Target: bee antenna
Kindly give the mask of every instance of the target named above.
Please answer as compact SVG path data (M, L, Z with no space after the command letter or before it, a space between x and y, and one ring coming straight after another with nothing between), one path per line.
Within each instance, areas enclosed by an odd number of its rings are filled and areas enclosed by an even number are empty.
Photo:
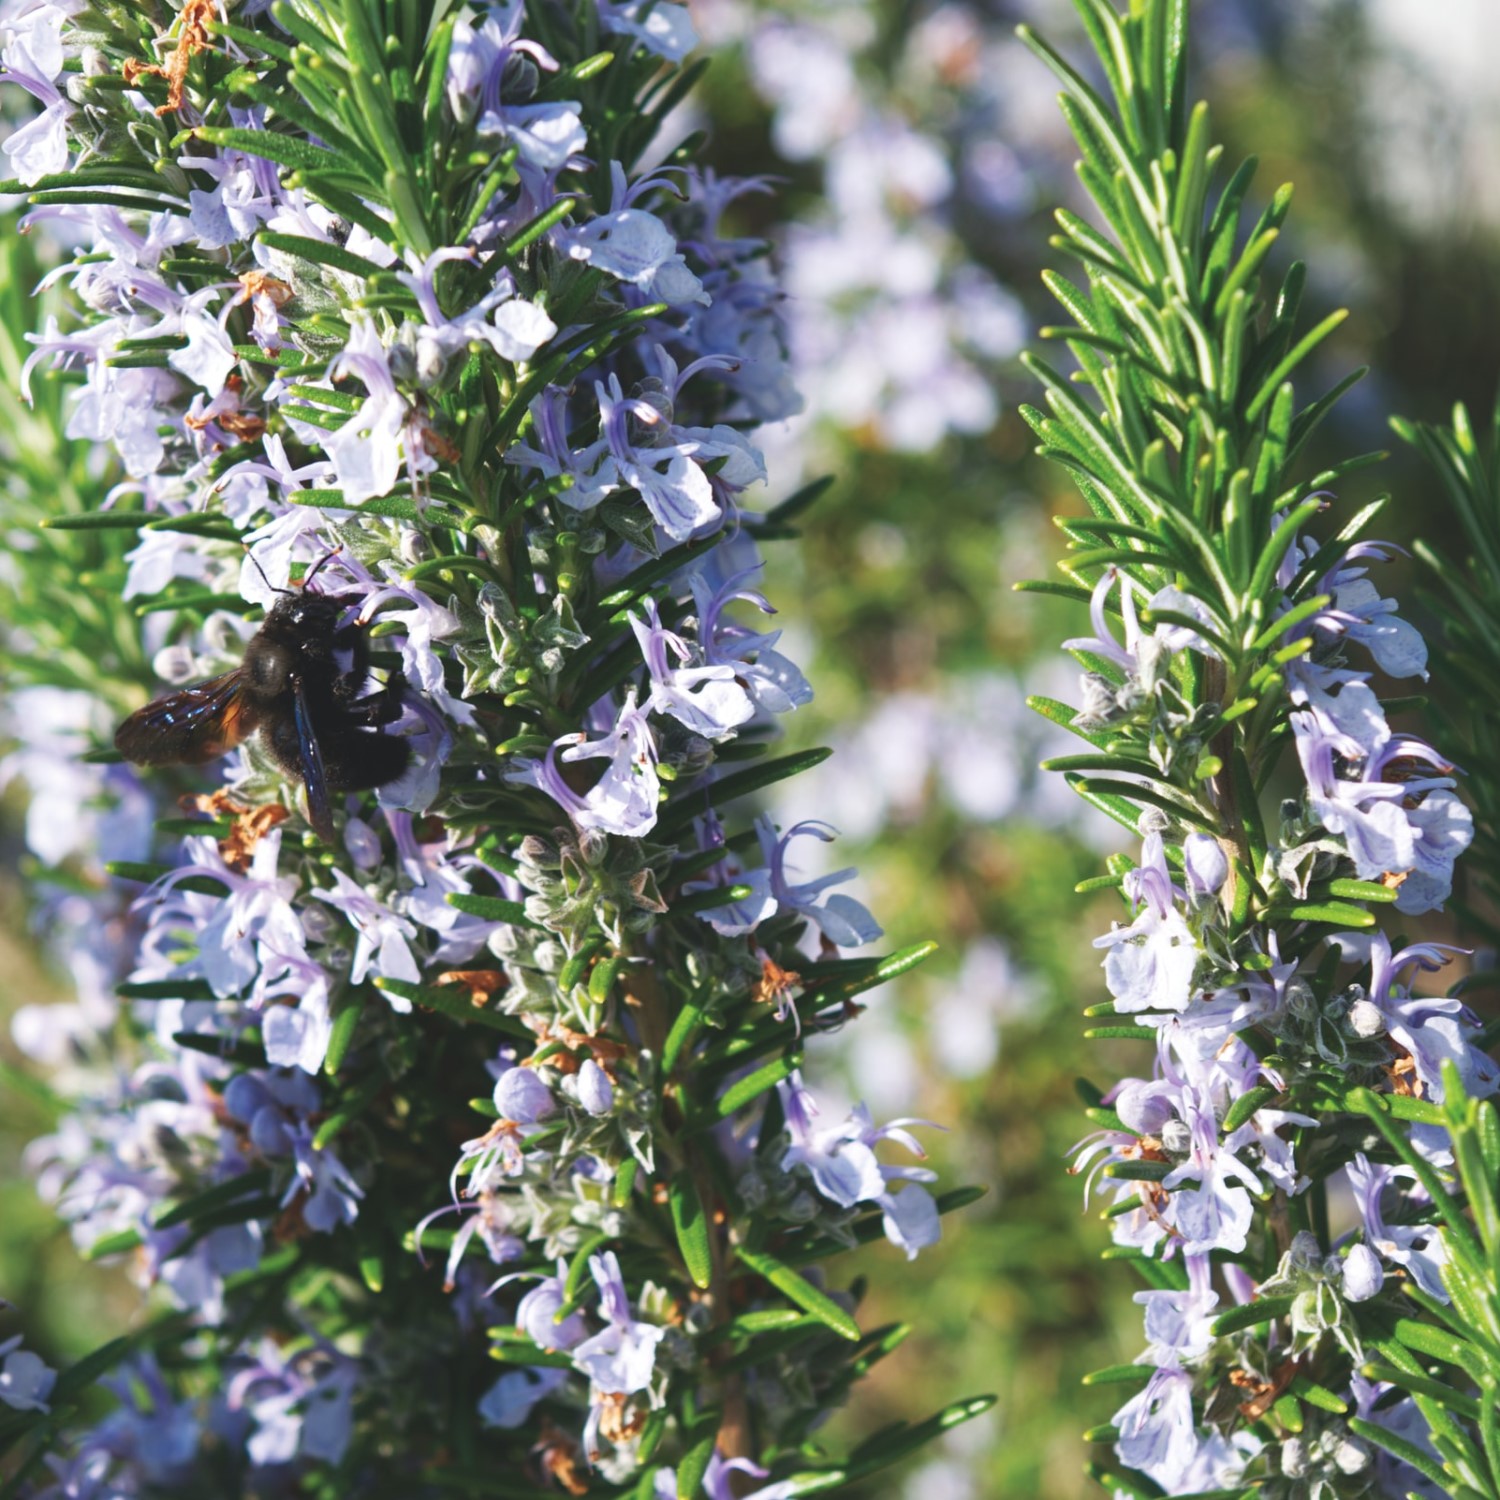
M342 549L339 545L333 548L317 561L304 577L302 581L302 586L304 590L308 588L317 574L327 562L339 555Z
M279 594L292 594L292 589L279 587L271 584L269 579L258 559L247 545L245 549L246 555L262 578L268 588Z

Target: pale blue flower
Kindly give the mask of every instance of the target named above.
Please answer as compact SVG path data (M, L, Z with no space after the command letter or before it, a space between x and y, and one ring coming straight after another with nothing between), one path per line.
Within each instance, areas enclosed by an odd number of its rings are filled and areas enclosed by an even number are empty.
M716 1449L711 1456L702 1480L702 1491L708 1500L789 1500L801 1487L796 1480L779 1481L747 1490L735 1481L736 1474L758 1479L766 1478L770 1471L748 1458L723 1459ZM657 1470L654 1486L656 1500L677 1500L678 1492L676 1470L669 1468Z
M1312 713L1298 712L1289 716L1296 747L1307 783L1308 810L1327 831L1341 837L1358 876L1361 880L1379 880L1384 874L1409 870L1415 862L1415 843L1411 826L1401 803L1407 792L1404 784L1367 779L1343 779L1336 774L1334 757L1339 748Z
M358 934L349 975L351 984L360 984L368 977L386 977L414 984L420 981L420 972L409 943L417 934L411 923L357 885L344 871L335 867L331 872L335 882L334 890L316 889L311 895L343 914ZM386 991L386 999L393 1009L404 1013L410 1010L411 1002Z
M895 1141L923 1161L926 1153L906 1126L932 1122L902 1118L877 1128L864 1104L857 1105L842 1121L824 1126L816 1123L821 1112L811 1091L803 1083L799 1070L777 1086L790 1143L778 1164L783 1172L806 1170L819 1194L840 1208L851 1208L864 1201L881 1207L886 1237L913 1258L920 1249L939 1241L940 1223L935 1204L923 1186L909 1185L893 1190L893 1183L915 1184L934 1180L936 1174L923 1167L891 1167L878 1162L874 1148L881 1140Z
M229 149L215 155L197 154L180 158L181 164L216 180L216 186L209 192L194 188L187 193L190 206L189 222L195 238L202 249L219 249L253 238L264 221L275 209L281 192L271 162ZM249 128L264 128L263 111L255 110L243 123Z
M675 434L655 407L645 401L624 396L618 376L611 375L607 383L596 381L594 389L600 412L601 433L609 453L595 478L613 474L611 488L628 488L636 490L655 522L674 540L684 540L719 520L720 512L709 478L693 457L697 446L671 441ZM635 445L631 440L630 424L633 420L667 441L658 446Z
M754 716L755 707L744 687L738 683L732 666L703 664L702 655L681 636L662 626L658 604L654 599L646 600L644 618L631 613L629 620L651 677L647 707L671 716L694 732L716 741L730 737L736 728Z
M1123 1462L1155 1479L1165 1493L1183 1493L1181 1485L1187 1471L1197 1456L1199 1443L1192 1403L1192 1376L1176 1362L1159 1365L1144 1388L1116 1413L1114 1420L1120 1432L1116 1450Z
M363 595L357 618L359 623L368 625L378 618L399 623L404 632L399 644L403 674L417 696L434 706L455 723L466 726L474 724L473 707L447 690L443 657L435 644L457 633L461 626L456 614L420 589L396 576L378 580L354 560L341 554L333 565L350 576L355 596ZM395 566L387 563L385 570L389 575L399 572ZM408 702L414 712L420 712L420 704Z
M638 1321L630 1314L629 1301L616 1255L612 1251L590 1257L589 1268L600 1294L600 1312L608 1324L603 1330L571 1349L575 1367L588 1376L598 1393L630 1394L648 1389L654 1372L657 1350L667 1331L663 1326ZM598 1406L597 1400L589 1420L591 1429L597 1426Z
M561 1386L569 1376L567 1370L550 1367L536 1367L507 1370L489 1389L479 1402L478 1413L487 1426L511 1430L521 1427L528 1421L536 1404Z
M1190 1282L1187 1288L1150 1290L1135 1293L1133 1300L1145 1309L1144 1320L1148 1347L1144 1357L1145 1361L1159 1366L1200 1359L1212 1347L1215 1337L1212 1330L1220 1300L1211 1283L1212 1267L1207 1254L1189 1254L1183 1258Z
M557 1105L551 1091L534 1070L520 1066L512 1066L501 1074L493 1091L493 1101L501 1119L524 1125L534 1124L556 1112Z
M1250 1194L1263 1192L1259 1178L1220 1136L1218 1114L1209 1090L1201 1084L1185 1083L1178 1093L1179 1118L1188 1128L1188 1151L1185 1159L1164 1178L1161 1187L1172 1193L1170 1219L1179 1236L1183 1254L1203 1254L1219 1249L1236 1254L1244 1250L1254 1214Z
M921 1249L937 1244L941 1238L941 1221L937 1203L925 1187L909 1185L884 1195L880 1202L882 1213L882 1226L888 1241L905 1252L908 1260L915 1259ZM892 1175L894 1169L886 1168L887 1174ZM936 1174L927 1174L930 1179L935 1179Z
M543 46L518 34L524 18L524 6L493 7L478 26L461 17L454 26L447 81L448 105L458 119L475 118L479 132L513 142L525 163L555 173L586 148L587 140L577 101L550 101L542 104L506 103L502 97L506 77L521 78L525 74L507 67L516 56L526 57L532 68L555 73L560 65Z
M1446 1304L1449 1299L1441 1277L1447 1258L1446 1246L1435 1224L1388 1224L1384 1216L1382 1195L1395 1183L1416 1178L1410 1167L1373 1164L1364 1153L1356 1154L1346 1169L1369 1247L1383 1259L1406 1270L1425 1293Z
M591 1057L585 1059L581 1065L576 1080L576 1094L578 1101L589 1114L598 1117L609 1114L613 1108L614 1090L609 1078L602 1067Z
M771 889L771 874L768 866L747 870L737 855L725 850L722 858L699 879L686 882L683 888L686 894L728 886L748 886L749 894L735 902L698 910L697 915L722 936L742 936L753 931L760 922L775 914L777 903ZM695 824L699 846L704 849L725 849L724 826L710 808Z
M195 538L178 532L148 530L141 533L140 542L125 555L128 569L121 597L154 596L163 592L173 580L180 578L202 582L207 576L211 563Z
M208 315L208 307L223 295L218 287L209 287L182 300L175 319L165 320L159 332L169 332L175 322L176 330L187 337L187 347L169 352L168 364L211 395L219 392L238 363L231 341L224 328L222 318Z
M320 1341L312 1349L290 1352L266 1338L257 1347L254 1363L231 1378L227 1393L230 1410L245 1410L255 1425L245 1445L253 1463L262 1468L287 1464L300 1456L338 1464L347 1450L352 1430L352 1401L357 1379L357 1364Z
M29 187L45 176L66 170L69 153L69 125L75 111L55 85L66 63L60 31L67 17L60 7L41 6L14 23L11 38L0 54L4 80L19 85L42 105L41 112L12 131L0 148L10 158L15 175Z
M570 1350L589 1337L586 1321L581 1314L574 1311L559 1319L558 1315L568 1304L566 1263L560 1260L556 1275L539 1279L520 1300L517 1306L515 1320L517 1327L528 1335L539 1348L546 1350Z
M398 272L396 277L415 293L424 321L416 329L419 367L423 357L424 341L444 360L463 351L471 344L486 344L501 358L515 362L527 361L557 333L556 326L539 305L518 296L514 277L508 269L493 278L491 289L466 310L450 318L444 315L437 300L435 284L436 268L445 263L478 259L472 247L442 247L416 264L414 272Z
M1389 1037L1411 1057L1424 1097L1440 1102L1444 1099L1443 1064L1451 1062L1457 1069L1467 1092L1473 1097L1486 1097L1500 1089L1500 1066L1474 1043L1480 1026L1474 1013L1456 997L1425 997L1413 995L1408 972L1436 972L1464 950L1437 943L1416 943L1394 953L1386 933L1336 933L1330 940L1342 950L1345 963L1370 963L1371 970L1367 1002L1378 1011Z
M272 939L260 943L257 955L261 966L251 993L251 1001L263 1008L261 1026L267 1062L276 1067L298 1068L312 1076L320 1073L332 1034L332 1025L329 976L323 967L299 948L281 952ZM274 1003L285 996L296 996L296 1006Z
M351 375L363 382L366 392L358 412L333 433L313 428L312 436L320 442L334 468L337 486L350 506L389 493L399 479L405 434L411 413L407 402L397 389L389 368L389 357L371 318L355 317L347 343L328 368L331 381ZM295 419L296 407L287 407L287 415Z
M611 163L612 198L610 211L558 235L559 248L569 256L638 288L644 299L664 302L674 307L710 301L698 278L689 270L671 231L658 216L633 206L636 199L661 185L661 174L648 174L629 185L622 164ZM676 9L659 4L655 10Z
M198 1453L203 1434L196 1403L175 1398L153 1354L139 1354L98 1383L114 1394L119 1403L84 1439L84 1447L111 1456L135 1472L128 1484L121 1484L123 1495L138 1494L152 1487L181 1490L189 1467ZM110 1492L107 1500L115 1500L115 1492Z
M766 615L776 613L764 595L743 585L762 567L761 563L735 573L716 587L700 572L693 573L692 587L699 618L699 635L707 662L730 669L758 708L774 714L789 712L812 700L813 690L798 667L774 648L783 633L779 630L760 633L748 629L726 615L727 608L736 601L745 601Z
M1412 915L1441 910L1451 894L1454 862L1471 844L1474 834L1474 816L1453 790L1430 791L1416 806L1407 809L1407 818L1413 833L1413 865L1398 889L1395 909L1405 914Z
M1343 1260L1342 1291L1345 1299L1355 1303L1369 1300L1379 1293L1384 1284L1384 1271L1375 1252L1367 1244L1360 1242L1351 1246Z
M562 807L579 829L593 829L639 839L656 824L661 785L656 770L656 748L644 711L637 708L633 689L620 709L614 728L599 739L589 739L585 732L559 737L544 761L522 760L507 779L538 787ZM564 763L603 758L610 763L598 782L585 794L575 793L562 776L557 765L559 746L566 746L560 757Z
M224 1091L224 1109L247 1127L250 1141L263 1156L274 1161L290 1160L293 1171L282 1200L284 1208L297 1201L303 1221L315 1232L327 1232L357 1219L359 1202L365 1194L333 1151L313 1146L313 1122L322 1105L317 1087L305 1073L293 1071L241 1072L230 1080Z
M1093 947L1107 950L1104 964L1106 983L1119 1011L1184 1011L1193 995L1193 976L1202 950L1174 900L1175 891L1166 862L1162 837L1154 832L1143 841L1141 865L1126 876L1126 892L1140 907L1129 926L1112 925L1111 932L1094 940Z
M1227 856L1216 838L1196 831L1187 834L1183 841L1183 857L1188 890L1195 899L1211 897L1220 890L1228 876L1229 868Z
M260 945L264 941L279 952L300 952L304 944L301 923L290 901L301 883L296 875L277 875L282 830L274 829L257 842L249 870L242 874L226 865L214 838L185 839L188 863L158 879L136 903L137 908L147 910L152 928L165 930L185 920L198 931L197 959L183 962L176 972L200 972L217 995L225 998L239 994L256 979L260 969ZM228 889L223 898L175 890L183 878L209 873ZM142 972L140 978L164 977Z
M1341 637L1360 642L1370 653L1380 670L1390 677L1427 676L1427 650L1421 634L1408 622L1397 618L1398 602L1381 597L1367 575L1367 568L1349 565L1367 558L1386 562L1392 552L1404 551L1388 543L1366 542L1352 547L1338 567L1321 578L1317 592L1332 594L1331 606L1312 621L1324 643Z
M601 25L608 31L633 38L642 47L669 62L681 62L697 43L698 39L686 6L663 0L596 0Z
M771 891L780 911L796 911L812 923L829 943L839 947L857 947L877 940L884 933L863 903L845 894L824 895L826 891L857 876L853 866L801 883L791 881L786 862L792 841L805 836L827 843L834 841L837 832L824 822L804 819L778 838L770 817L762 814L755 825L771 882Z
M16 1335L0 1344L0 1357L4 1357L0 1369L0 1401L17 1411L48 1412L47 1398L55 1382L56 1373L34 1352L21 1348L22 1336Z

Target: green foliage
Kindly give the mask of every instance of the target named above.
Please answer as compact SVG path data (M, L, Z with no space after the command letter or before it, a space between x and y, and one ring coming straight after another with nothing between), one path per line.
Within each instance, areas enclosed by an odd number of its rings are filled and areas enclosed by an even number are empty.
M1144 807L1216 837L1233 857L1228 936L1236 943L1266 921L1296 921L1291 957L1308 950L1330 930L1371 925L1360 903L1389 899L1368 883L1341 881L1321 890L1293 890L1278 867L1260 802L1287 745L1284 665L1309 653L1313 640L1296 629L1331 602L1318 585L1379 512L1369 505L1322 547L1294 552L1308 523L1326 508L1326 487L1383 455L1370 453L1299 478L1298 460L1306 440L1358 374L1300 405L1292 377L1343 316L1334 314L1303 333L1298 318L1306 270L1295 262L1275 286L1264 282L1265 260L1291 205L1289 186L1243 231L1254 161L1244 163L1216 187L1223 150L1212 143L1207 105L1187 109L1181 88L1187 11L1174 0L1152 0L1120 18L1101 0L1078 0L1114 95L1110 105L1051 47L1024 27L1020 35L1065 84L1062 102L1083 154L1078 170L1110 232L1103 234L1062 210L1053 247L1083 264L1081 285L1049 272L1048 287L1075 322L1042 333L1065 343L1078 364L1071 376L1032 356L1027 364L1046 387L1048 410L1024 409L1045 456L1066 468L1092 514L1058 521L1069 543L1062 567L1118 615L1121 607L1096 587L1118 573L1148 598L1172 588L1182 602L1139 610L1141 633L1164 627L1206 641L1213 654L1171 651L1157 669L1170 709L1151 723L1093 724L1061 705L1036 701L1038 710L1084 735L1098 753L1050 761L1084 798L1131 830ZM1076 652L1084 667L1119 687L1120 668L1092 653Z
M1380 1358L1366 1363L1363 1374L1409 1393L1427 1423L1434 1455L1372 1421L1353 1420L1351 1429L1410 1465L1454 1497L1500 1497L1500 1217L1495 1188L1500 1179L1500 1114L1491 1100L1470 1099L1456 1067L1445 1067L1442 1121L1453 1146L1459 1196L1453 1197L1401 1128L1394 1128L1379 1096L1367 1093L1357 1106L1374 1121L1397 1158L1429 1186L1444 1223L1442 1280L1450 1300L1440 1302L1409 1282L1403 1289L1424 1318L1397 1318L1386 1337L1369 1341Z
M1414 550L1428 570L1427 604L1441 623L1441 634L1434 644L1436 676L1442 687L1433 704L1456 760L1465 771L1464 791L1475 812L1474 856L1468 864L1470 893L1460 906L1465 926L1492 944L1500 942L1500 718L1496 710L1495 684L1500 675L1500 405L1498 401L1487 432L1477 432L1466 407L1456 405L1449 429L1396 417L1391 423L1396 433L1417 450L1440 482L1441 491L1460 527L1461 553L1427 536L1414 543Z
M1297 480L1293 470L1304 442L1358 374L1299 408L1291 377L1343 315L1332 315L1304 334L1297 328L1305 270L1295 263L1275 288L1263 285L1262 266L1290 207L1290 188L1280 189L1241 245L1241 222L1255 165L1248 161L1215 191L1222 150L1212 144L1206 104L1186 115L1180 94L1185 7L1153 4L1124 19L1099 2L1079 6L1097 41L1115 96L1114 110L1047 44L1025 29L1021 35L1065 83L1064 105L1084 153L1079 172L1114 238L1109 239L1063 210L1054 247L1083 263L1083 285L1049 273L1048 287L1075 322L1042 333L1066 343L1079 367L1071 379L1034 356L1028 363L1046 388L1050 414L1027 409L1045 455L1068 468L1093 515L1060 523L1070 540L1066 570L1088 584L1116 566L1151 591L1170 584L1183 588L1215 611L1207 638L1223 651L1226 673L1215 720L1202 727L1209 740L1229 709L1252 714L1275 690L1272 645L1288 627L1278 616L1286 593L1276 576L1302 526L1323 507L1312 494L1379 456L1371 454ZM1292 607L1319 608L1307 585L1332 561L1327 557L1291 590ZM1152 768L1116 759L1117 769L1157 777ZM1253 737L1244 748L1254 764L1264 747ZM1166 612L1159 622L1203 627ZM1080 384L1093 390L1097 405L1075 394Z
M1069 545L1063 568L1092 601L1095 638L1072 646L1086 677L1084 710L1037 700L1044 717L1078 731L1091 750L1049 762L1089 804L1128 829L1163 835L1168 865L1182 871L1188 838L1206 834L1228 860L1229 876L1207 908L1190 895L1174 913L1191 928L1197 969L1176 1000L1133 998L1127 1009L1176 1010L1188 1024L1202 1001L1256 993L1257 975L1278 972L1274 1002L1250 1005L1223 1043L1253 1052L1266 1087L1216 1101L1218 1145L1265 1109L1294 1112L1297 1127L1282 1134L1311 1185L1259 1189L1250 1235L1227 1256L1258 1284L1258 1296L1214 1321L1215 1346L1192 1361L1196 1417L1223 1435L1243 1422L1264 1446L1242 1471L1252 1491L1287 1496L1312 1483L1312 1459L1374 1424L1344 1419L1350 1359L1379 1342L1390 1318L1385 1302L1344 1306L1335 1289L1327 1182L1358 1150L1352 1117L1371 1119L1383 1141L1376 1158L1404 1162L1437 1205L1451 1240L1472 1236L1459 1201L1408 1141L1411 1125L1449 1122L1430 1099L1404 1099L1391 1074L1392 1040L1362 1048L1345 1027L1351 998L1336 981L1340 942L1374 929L1411 862L1379 881L1350 866L1338 825L1313 805L1329 791L1310 785L1308 799L1268 806L1293 731L1314 733L1316 720L1292 721L1290 691L1303 667L1344 664L1326 624L1339 570L1381 506L1368 505L1326 542L1307 538L1333 486L1383 455L1369 453L1308 472L1308 440L1363 372L1352 373L1312 399L1297 390L1311 356L1344 319L1335 311L1306 326L1300 316L1307 271L1295 261L1273 282L1268 270L1292 200L1289 186L1247 221L1253 160L1227 174L1203 103L1189 109L1183 81L1187 6L1176 0L1135 0L1122 17L1104 0L1076 0L1111 96L1102 96L1057 52L1023 27L1021 36L1064 84L1062 107L1083 156L1077 168L1105 229L1061 211L1053 247L1082 264L1082 279L1045 278L1071 321L1042 333L1065 343L1077 367L1068 373L1030 357L1049 409L1025 411L1045 456L1067 469L1090 514L1058 521ZM1188 1169L1155 1133L1129 1129L1103 1169L1104 1180L1142 1183L1140 1200L1120 1199L1119 1212L1169 1213L1165 1184L1210 1194L1206 1157ZM1475 1407L1439 1414L1451 1480L1476 1488ZM1356 1493L1370 1460L1355 1447L1313 1486L1319 1497ZM1090 1037L1157 1041L1166 1016L1151 1023L1096 1026ZM1187 1289L1185 1277L1125 1246L1154 1287ZM1157 1493L1148 1477L1099 1473L1131 1494ZM1289 1393L1290 1359L1303 1359L1304 1394ZM1113 1425L1090 1432L1091 1441L1125 1443ZM1183 1045L1161 1042L1166 1074ZM1347 753L1355 764L1374 751L1364 743ZM1432 1419L1430 1391L1417 1404Z

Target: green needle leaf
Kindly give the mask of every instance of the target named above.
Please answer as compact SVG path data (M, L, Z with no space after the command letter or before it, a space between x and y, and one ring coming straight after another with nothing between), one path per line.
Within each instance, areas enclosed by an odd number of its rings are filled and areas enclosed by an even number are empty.
M701 1290L707 1290L712 1282L713 1262L708 1221L690 1171L684 1168L674 1176L668 1192L669 1207L678 1246L693 1284Z
M851 1342L859 1342L862 1336L857 1324L844 1309L790 1267L765 1251L753 1250L743 1245L735 1248L737 1257L748 1268L761 1276L803 1311L817 1318L836 1334Z

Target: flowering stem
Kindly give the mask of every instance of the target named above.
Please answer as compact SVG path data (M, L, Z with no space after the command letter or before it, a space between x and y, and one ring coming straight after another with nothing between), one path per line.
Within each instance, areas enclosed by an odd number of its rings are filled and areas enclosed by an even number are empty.
M138 1253L140 1275L190 1311L193 1356L147 1346L118 1384L122 1405L59 1460L122 1492L490 1493L496 1471L536 1490L722 1496L753 1480L769 1498L843 1482L845 1467L803 1439L861 1372L855 1299L798 1269L882 1233L910 1257L939 1237L940 1209L906 1127L824 1115L798 1070L803 1042L880 964L839 956L882 935L839 874L799 879L795 849L835 838L828 826L743 819L736 802L824 758L763 753L812 687L778 645L755 423L791 414L781 299L758 244L720 229L745 184L716 177L684 146L661 171L634 166L691 80L692 22L679 4L589 0L456 11L354 0L222 17L191 0L162 37L151 17L46 5L15 24L5 66L71 80L50 114L5 144L39 219L62 210L86 248L63 268L75 310L37 336L22 379L62 366L83 426L117 455L128 511L91 489L80 514L116 539L83 683L109 670L111 633L131 667L116 728L74 682L81 745L114 742L138 771L27 749L28 781L71 767L65 802L122 813L79 832L90 920L67 938L121 994L104 1019L117 1063L88 1077L47 1169L80 1244ZM174 774L197 818L155 815ZM37 573L23 567L27 628L46 615ZM174 1433L167 1470L148 1470L154 1423ZM938 1417L933 1434L984 1409L979 1399ZM149 662L171 685L141 707ZM63 685L45 658L30 668L39 687Z
M1383 906L1413 917L1442 907L1471 827L1446 762L1425 742L1393 731L1355 647L1388 676L1425 675L1426 647L1366 576L1390 549L1362 538L1373 506L1327 542L1306 534L1359 458L1307 479L1296 473L1297 452L1350 380L1299 411L1293 378L1343 315L1297 330L1303 270L1295 265L1272 295L1261 286L1265 257L1288 212L1286 188L1242 236L1248 168L1217 188L1207 109L1184 107L1186 7L1177 0L1142 0L1122 16L1098 0L1079 0L1113 102L1041 40L1021 34L1059 78L1105 236L1062 214L1059 242L1084 264L1083 285L1048 277L1072 323L1047 333L1066 341L1079 366L1077 381L1033 359L1049 408L1025 413L1049 454L1068 466L1092 514L1061 523L1071 542L1065 569L1089 588L1093 635L1065 642L1085 671L1079 712L1038 705L1090 743L1090 753L1053 762L1094 805L1142 835L1141 860L1112 859L1130 918L1099 939L1113 1009L1131 1023L1099 1030L1154 1040L1155 1068L1099 1093L1101 1131L1078 1148L1110 1199L1113 1237L1147 1272L1145 1386L1117 1412L1110 1436L1135 1492L1343 1496L1409 1486L1410 1470L1381 1473L1369 1428L1400 1423L1360 1363L1391 1317L1385 1266L1433 1291L1439 1250L1418 1203L1459 1215L1439 1107L1452 1091L1443 1068L1484 1094L1500 1086L1500 1071L1478 1047L1477 1022L1457 999L1415 995L1415 977L1445 964L1449 950L1422 942L1395 951L1376 921ZM1377 1098L1425 1133L1418 1153L1381 1117L1385 1145L1366 1155L1357 1121ZM1360 1202L1361 1232L1330 1244L1326 1192L1340 1175ZM1291 747L1304 785L1269 819L1259 803ZM1453 1475L1470 1484L1472 1442L1453 1445ZM1297 1380L1329 1393L1310 1406Z

